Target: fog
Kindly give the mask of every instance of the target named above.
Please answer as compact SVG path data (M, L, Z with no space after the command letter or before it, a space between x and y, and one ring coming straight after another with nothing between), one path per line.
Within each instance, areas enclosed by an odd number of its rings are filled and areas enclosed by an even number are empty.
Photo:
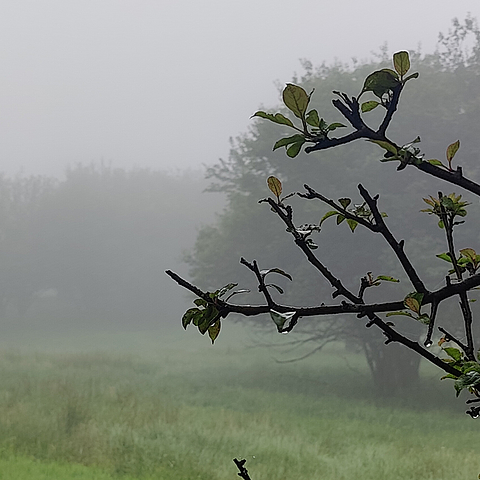
M228 154L228 139L248 129L250 115L261 105L275 106L279 91L273 82L288 82L300 68L299 59L307 58L315 65L336 61L350 62L353 57L367 59L387 42L389 52L405 48L433 52L440 31L447 32L453 17L465 18L467 11L477 17L480 9L477 0L457 2L404 1L400 4L378 0L334 2L299 0L294 3L281 0L180 1L148 0L61 1L7 0L0 4L0 52L2 67L0 82L0 171L37 173L61 176L67 166L82 162L110 162L115 167L181 168L211 163Z

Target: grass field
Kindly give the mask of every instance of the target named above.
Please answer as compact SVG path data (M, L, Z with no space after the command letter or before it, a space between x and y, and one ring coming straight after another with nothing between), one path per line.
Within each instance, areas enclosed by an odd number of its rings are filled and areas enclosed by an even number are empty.
M455 401L452 385L439 384L439 372L425 371L424 390L410 393L406 398L379 402L373 396L363 359L351 354L326 352L303 362L290 364L278 364L271 349L262 347L248 348L231 342L209 347L205 338L161 341L149 335L126 334L117 338L118 349L107 348L107 336L85 337L87 347L67 354L68 340L60 341L55 353L41 353L41 341L36 353L10 347L0 351L0 479L10 480L43 479L97 479L224 480L237 478L233 457L245 458L253 480L405 480L475 480L480 472L480 423L465 415L463 401Z

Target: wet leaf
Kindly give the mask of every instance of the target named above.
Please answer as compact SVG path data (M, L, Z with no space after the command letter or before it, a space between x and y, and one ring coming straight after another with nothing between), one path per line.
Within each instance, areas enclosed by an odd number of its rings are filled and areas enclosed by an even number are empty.
M288 137L283 138L279 140L274 144L273 151L281 147L287 146L293 143L295 143L305 141L305 137L303 135L299 134L295 134L295 135Z
M279 331L283 328L286 322L292 319L296 312L289 312L281 313L274 310L270 310L270 315L275 324L276 324Z
M450 263L452 263L452 260L449 254L450 253L441 253L443 254L438 254L435 256Z
M284 294L284 290L279 286L275 284L266 284L267 287L272 287L276 289L280 294Z
M390 312L386 314L386 317L395 316L397 315L410 317L411 318L415 318L412 314L406 311L393 311L395 312Z
M305 139L303 137L302 141L297 142L291 145L287 150L287 155L291 158L295 158L299 153L303 144L305 143Z
M217 297L221 297L226 293L237 286L238 286L238 283L229 283L220 289L215 292L215 296Z
M273 114L269 114L265 112L261 111L257 111L256 113L251 116L254 117L258 117L262 118L267 119L275 123L280 124L286 125L292 127L294 126L291 120L279 113Z
M306 92L302 87L292 84L287 84L283 92L283 100L286 106L293 112L295 116L299 118L303 118L307 109L310 99L309 95Z
M401 281L395 278L390 276L380 275L376 277L376 280L380 280L392 282L398 283Z
M369 141L378 145L394 155L395 156L399 155L398 154L398 151L396 147L390 143L386 141L378 140L369 140Z
M184 314L182 318L182 325L185 330L190 323L191 323L194 318L201 311L197 308L189 308Z
M241 289L236 291L235 291L231 293L228 297L226 297L224 301L226 302L231 298L236 295L241 294L248 293L252 292L248 289Z
M350 219L347 218L346 221L350 228L352 233L354 233L355 230L358 225L358 222L356 220Z
M463 389L468 388L474 388L480 386L480 373L475 371L471 371L461 376L455 381L454 385L456 392L457 397Z
M346 125L343 124L338 122L335 122L328 125L327 130L329 131L333 131L338 128L346 128Z
M406 51L401 51L394 54L393 57L394 68L398 73L402 77L409 71L410 67L409 53Z
M279 199L282 192L282 184L280 180L274 176L269 176L267 180L267 184L271 192Z
M461 351L459 349L451 347L445 347L443 349L447 355L448 355L456 361L460 361L462 359L463 355Z
M307 115L306 120L307 124L311 125L311 126L319 128L320 124L320 121L319 116L317 110L313 109L314 110L309 111Z
M449 145L447 148L446 154L448 162L450 163L453 159L460 146L460 142L458 139L457 141Z
M361 94L367 91L372 91L377 97L381 98L384 94L398 86L400 82L392 70L388 69L384 69L372 73L366 78Z
M405 297L404 301L404 305L415 313L420 314L420 309L424 294L416 292L409 294Z
M335 215L339 215L339 212L334 210L330 211L328 211L322 218L319 225L320 227L324 221L325 220L330 217Z
M404 82L408 81L412 79L414 79L419 77L419 73L417 72L415 72L404 79Z
M446 168L447 168L440 160L436 159L431 159L426 161L431 164L436 166L440 166Z
M290 274L287 273L283 270L279 268L270 268L272 269L261 270L260 273L262 276L262 278L265 278L265 276L271 273L276 273L286 277L287 278L292 281L293 280Z
M344 209L346 209L351 203L351 199L349 198L341 198L338 200Z
M221 327L221 323L219 318L215 323L208 328L208 333L210 338L212 342L213 345L220 332Z
M476 265L477 261L477 255L475 250L471 248L465 248L460 250L460 253L464 256L474 265Z
M371 100L373 101L369 101L362 103L361 108L362 113L365 113L370 111L374 109L381 104L377 101Z

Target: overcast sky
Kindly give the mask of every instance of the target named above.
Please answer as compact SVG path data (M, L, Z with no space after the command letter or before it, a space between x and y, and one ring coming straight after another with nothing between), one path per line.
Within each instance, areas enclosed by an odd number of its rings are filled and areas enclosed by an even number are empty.
M154 168L181 168L212 163L228 154L228 139L248 130L249 116L261 106L272 107L278 103L278 93L273 81L288 82L296 71L301 72L299 58L307 58L315 64L336 59L347 62L353 57L365 59L387 41L390 52L421 47L423 52L433 52L440 31L447 33L453 16L463 20L468 12L480 18L480 0L441 1L437 0L405 0L398 2L379 0L294 0L1 0L0 5L0 171L61 175L67 165L104 161L120 167L146 166Z

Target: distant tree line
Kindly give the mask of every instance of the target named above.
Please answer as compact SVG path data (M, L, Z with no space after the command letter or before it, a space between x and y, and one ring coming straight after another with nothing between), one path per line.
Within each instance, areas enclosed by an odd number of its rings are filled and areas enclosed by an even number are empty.
M36 324L39 328L72 323L84 326L134 328L169 322L174 311L171 301L182 302L184 294L177 291L164 275L162 270L173 261L182 270L182 251L192 245L200 221L211 221L218 198L205 198L200 195L206 185L201 173L183 173L175 175L147 169L125 170L102 165L78 165L67 170L63 180L39 176L0 177L0 319L4 325ZM194 208L187 199L192 196L198 197Z

